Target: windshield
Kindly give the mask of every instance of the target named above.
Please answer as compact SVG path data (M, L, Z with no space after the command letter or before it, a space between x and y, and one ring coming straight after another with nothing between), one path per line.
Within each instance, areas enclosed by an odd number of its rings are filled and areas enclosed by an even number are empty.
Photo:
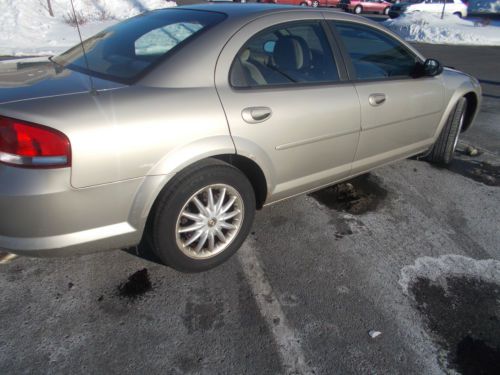
M84 41L85 57L80 44L74 47L60 55L51 59L56 63L67 68L102 78L125 83L133 82L165 58L170 52L184 44L191 38L205 29L222 21L226 15L214 12L174 9L168 9L143 14L115 25L100 32L94 36Z

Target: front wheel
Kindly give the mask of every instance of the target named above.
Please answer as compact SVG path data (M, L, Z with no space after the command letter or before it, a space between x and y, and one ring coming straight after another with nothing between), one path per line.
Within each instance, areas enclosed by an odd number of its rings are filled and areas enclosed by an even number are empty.
M390 7L388 7L384 9L383 14L387 16L389 15Z
M312 3L312 7L319 7L319 5L320 5L318 0L314 0Z
M361 14L363 10L362 6L359 5L354 8L354 13L357 14Z
M207 270L221 264L237 251L250 231L255 211L255 196L252 186L244 174L233 166L214 159L193 167L182 174L163 191L156 209L151 230L153 250L164 263L179 271L188 272L198 272Z
M301 2L303 3L300 3L300 6L305 7L309 5L305 2Z
M437 164L448 165L452 160L465 119L467 104L466 98L462 97L458 101L448 118L446 123L441 132L436 142L429 153L425 158L429 161Z

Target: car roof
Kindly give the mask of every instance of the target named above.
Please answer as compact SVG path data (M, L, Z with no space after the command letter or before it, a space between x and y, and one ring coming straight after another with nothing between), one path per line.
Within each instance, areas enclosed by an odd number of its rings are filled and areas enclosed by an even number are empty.
M284 14L296 15L314 14L315 17L321 18L328 13L328 19L335 19L341 21L354 20L358 23L369 25L381 29L380 25L373 21L360 16L348 14L343 11L330 9L259 3L207 3L155 10L151 12L161 12L187 10L215 12L227 15L226 20L214 26L210 32L202 33L195 39L160 64L137 83L141 85L152 87L201 87L213 84L213 76L209 72L215 71L215 65L221 51L227 40L245 25L262 17Z
M318 11L319 10L323 12L332 12L356 18L361 18L356 15L350 15L339 9L318 8L289 5L276 4L272 3L245 3L223 2L209 2L204 4L197 4L180 6L173 8L165 8L168 9L184 9L206 11L218 12L227 14L230 17L245 18L246 15L248 18L257 17L261 15L285 11L290 12Z
M210 2L203 4L197 4L178 6L177 9L187 9L220 12L225 13L230 16L241 15L247 15L259 13L265 13L290 9L304 9L304 7L298 8L297 6L263 3L244 3L222 2Z

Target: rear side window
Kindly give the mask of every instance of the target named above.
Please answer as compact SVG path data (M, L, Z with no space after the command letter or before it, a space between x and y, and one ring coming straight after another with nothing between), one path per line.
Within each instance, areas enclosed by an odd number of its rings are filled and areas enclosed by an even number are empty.
M381 79L393 77L408 77L412 76L418 59L406 48L401 43L382 32L363 25L346 23L335 23L335 27L338 32L345 47L351 59L358 80L364 80Z
M207 28L216 24L225 19L225 15L213 12L176 9L168 9L146 13L117 24L84 41L87 63L80 44L53 59L54 62L70 69L103 78L125 83L132 82L165 58L172 51L179 48L189 40Z
M242 88L247 87L263 87L273 85L286 85L312 83L330 82L339 80L337 68L324 31L320 23L307 21L308 22L296 22L273 27L257 34L247 41L238 53L233 62L230 75L230 82L233 87Z

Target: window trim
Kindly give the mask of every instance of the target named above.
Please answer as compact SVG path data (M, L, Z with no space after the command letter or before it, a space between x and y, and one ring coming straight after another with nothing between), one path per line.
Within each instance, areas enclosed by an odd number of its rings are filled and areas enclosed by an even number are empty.
M336 28L336 24L343 24L363 27L380 32L390 39L400 44L408 53L414 57L416 61L424 62L424 60L414 53L410 48L386 31L363 23L350 21L328 19L327 23L334 37L347 70L349 78L349 82L361 83L393 81L405 80L413 80L418 78L407 76L399 76L365 79L358 79L352 60L339 32ZM422 78L429 78L427 77L419 77Z
M259 31L248 38L242 45L232 59L229 71L227 77L228 86L233 90L239 92L265 90L271 90L293 88L303 89L307 88L345 84L348 82L347 69L340 54L340 48L336 44L335 40L331 34L331 31L324 19L321 19L310 19L287 21L280 23L274 24ZM231 75L234 64L236 58L251 39L260 34L276 28L285 28L289 25L294 25L297 24L316 24L320 26L326 38L326 47L329 48L332 59L336 66L339 79L334 81L308 82L294 82L282 84L273 84L256 86L238 87L234 86L231 81Z

